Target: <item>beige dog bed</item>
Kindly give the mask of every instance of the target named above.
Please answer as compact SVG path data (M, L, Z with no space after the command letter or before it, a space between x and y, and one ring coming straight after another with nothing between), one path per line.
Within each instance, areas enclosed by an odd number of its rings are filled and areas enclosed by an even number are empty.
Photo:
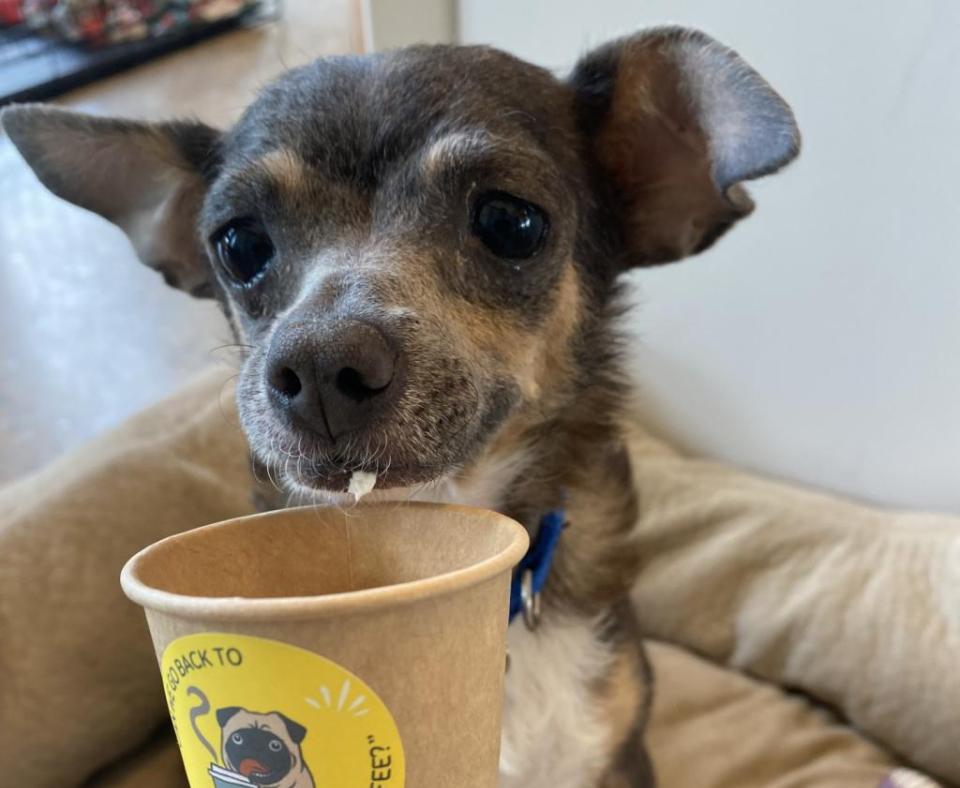
M682 457L637 428L632 447L643 513L637 529L649 558L634 593L650 637L658 683L649 740L662 787L836 786L845 788L931 785L915 773L897 767L908 762L946 782L960 782L960 521L943 516L881 512L747 476L719 465ZM174 745L164 731L165 710L154 658L140 610L125 600L116 581L121 565L132 552L168 534L249 511L249 466L224 372L212 374L102 438L0 492L0 784L28 788L80 785L181 788L184 783Z

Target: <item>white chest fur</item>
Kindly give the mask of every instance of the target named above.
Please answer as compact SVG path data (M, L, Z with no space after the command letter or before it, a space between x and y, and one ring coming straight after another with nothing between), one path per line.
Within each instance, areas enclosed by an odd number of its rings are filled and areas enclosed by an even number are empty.
M595 788L609 753L609 724L598 718L596 701L590 697L590 688L609 670L612 657L609 647L599 638L594 623L581 619L552 619L547 617L535 632L531 632L518 620L509 630L510 669L507 675L501 757L501 788Z

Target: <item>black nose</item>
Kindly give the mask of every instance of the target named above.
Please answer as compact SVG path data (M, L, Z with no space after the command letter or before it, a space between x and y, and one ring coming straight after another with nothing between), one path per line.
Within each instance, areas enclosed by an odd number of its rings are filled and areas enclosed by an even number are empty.
M290 416L298 426L329 437L332 441L368 425L384 412L399 396L398 356L382 332L369 323L351 320L344 320L320 326L314 324L289 326L277 334L268 354L267 365L267 383L274 406Z

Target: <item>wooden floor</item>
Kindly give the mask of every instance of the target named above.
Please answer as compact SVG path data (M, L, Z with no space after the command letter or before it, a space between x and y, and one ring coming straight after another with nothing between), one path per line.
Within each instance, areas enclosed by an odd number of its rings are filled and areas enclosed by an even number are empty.
M213 306L165 288L158 275L138 264L124 236L104 220L61 202L44 191L8 141L0 135L0 483L27 472L168 393L205 366L221 363L225 380L230 374L230 356L214 349L230 340L224 320ZM251 99L258 87L280 72L318 56L359 50L360 32L356 4L350 0L286 0L284 19L262 28L231 33L76 92L59 103L85 111L155 119L180 115L194 116L214 125L228 125Z

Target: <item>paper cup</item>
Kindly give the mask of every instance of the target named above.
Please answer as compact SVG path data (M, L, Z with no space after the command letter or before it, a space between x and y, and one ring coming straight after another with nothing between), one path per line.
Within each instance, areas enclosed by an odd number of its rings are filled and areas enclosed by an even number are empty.
M141 551L124 567L121 582L128 597L143 606L160 665L169 709L192 788L281 785L288 788L494 788L498 782L498 762L510 573L529 545L526 531L512 520L492 512L455 506L391 503L350 509L301 508L236 519L171 537Z

